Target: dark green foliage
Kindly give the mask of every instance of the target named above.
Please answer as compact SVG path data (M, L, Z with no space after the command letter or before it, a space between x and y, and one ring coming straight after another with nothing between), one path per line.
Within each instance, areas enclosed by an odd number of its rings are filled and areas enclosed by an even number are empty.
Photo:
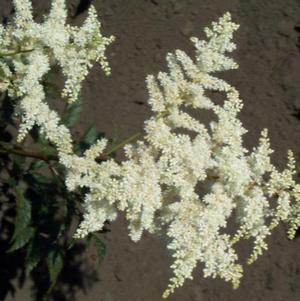
M73 293L70 276L66 276L70 270L75 271L71 273L77 275L76 286L83 286L84 280L80 280L83 275L79 276L82 272L76 254L82 253L88 246L89 239L96 249L100 262L105 255L105 246L100 237L93 233L87 240L76 241L71 237L82 215L81 203L84 198L84 190L78 190L73 193L67 191L64 183L65 171L58 161L55 149L35 127L30 133L32 143L26 148L36 153L41 153L41 158L32 157L9 152L10 149L24 150L23 145L16 145L14 134L10 133L10 128L16 128L12 133L16 132L17 128L12 117L12 108L6 101L13 101L0 94L0 134L2 142L0 140L0 226L1 230L0 237L0 257L9 263L10 258L20 258L12 263L5 265L4 269L12 269L11 279L7 279L0 292L0 299L9 291L13 291L12 281L20 274L23 278L22 283L25 277L30 277L36 285L34 293L38 301L51 297L55 301L58 292L65 289L67 283L68 290ZM99 133L94 127L90 127L73 147L80 155L98 139L104 137L103 133ZM67 106L62 120L66 126L71 127L78 121L81 109L80 101ZM54 94L46 88L46 92L51 99ZM47 81L47 88L51 86L49 73L49 84ZM21 269L22 273L16 273Z
M98 138L98 133L95 127L93 126L91 126L84 134L81 140L81 143L85 143L86 145L90 145L94 143Z
M9 252L11 252L17 250L21 248L29 242L32 237L33 239L34 233L34 229L31 227L26 227L19 232L13 240L13 243L11 247L8 251Z
M30 239L34 236L34 229L30 226L31 220L31 203L24 197L24 193L21 187L16 187L16 216L14 226L14 232L12 238L12 245L8 252L12 252L21 248L28 243Z
M104 133L99 133L95 127L94 126L90 126L82 136L79 141L74 148L76 153L81 154L86 150L93 144L97 141L96 140L103 138L105 136Z
M62 122L69 128L75 125L75 124L79 119L81 111L81 105L80 101L77 101L68 105L63 118Z
M58 249L54 249L50 251L47 256L47 263L49 274L50 282L51 284L49 288L49 291L51 291L56 283L58 275L59 275L62 270L63 266L63 261L64 261L62 252Z
M31 165L31 170L34 171L38 170L42 168L46 168L47 167L47 163L45 161L41 160L36 159L38 160L33 161Z
M44 251L41 244L40 246L41 240L40 242L37 238L33 238L35 239L32 239L29 245L28 245L26 257L25 262L25 270L27 275L29 275L32 270L43 260L43 255L44 257L45 249Z

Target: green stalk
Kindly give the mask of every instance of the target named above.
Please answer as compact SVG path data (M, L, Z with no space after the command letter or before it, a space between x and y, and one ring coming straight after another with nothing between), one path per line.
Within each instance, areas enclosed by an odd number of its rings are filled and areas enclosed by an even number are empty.
M106 156L109 156L110 155L116 151L122 148L127 144L135 140L141 136L141 133L138 133L124 140L103 154Z
M0 52L0 57L12 56L18 54L22 53L26 53L30 52L34 50L34 48L32 49L24 49L12 51L4 52Z
M6 142L0 141L0 152L4 153L17 155L25 157L29 157L42 160L48 162L52 160L54 161L58 161L58 159L57 155L46 154L45 152L33 151L22 148Z

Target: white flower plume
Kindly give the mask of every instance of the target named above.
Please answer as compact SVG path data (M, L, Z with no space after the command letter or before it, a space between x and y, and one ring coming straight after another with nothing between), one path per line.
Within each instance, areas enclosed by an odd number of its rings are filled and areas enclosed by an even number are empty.
M80 157L74 153L70 131L61 122L57 113L48 108L41 80L55 61L61 66L67 80L62 94L72 101L77 99L81 84L93 62L99 62L106 73L110 72L105 55L105 49L114 39L102 37L95 10L91 6L87 19L81 28L66 25L66 12L64 0L53 0L51 13L43 24L37 24L32 19L31 1L15 0L16 16L14 23L0 29L0 91L7 90L12 97L18 98L22 121L19 132L19 140L23 139L35 124L51 143L56 146L60 162L67 169L66 186L71 191L83 187L88 188L84 203L85 215L74 236L80 239L91 232L101 230L106 220L115 220L118 210L124 211L128 220L130 237L135 241L140 239L144 231L165 236L174 260L172 267L174 274L163 296L167 296L189 279L198 262L204 263L204 277L220 277L237 287L243 272L233 245L240 239L254 238L254 247L248 263L253 262L267 247L265 239L281 220L289 225L288 235L291 239L300 225L300 185L294 181L295 165L293 154L289 150L287 167L282 171L277 170L270 160L272 151L266 130L263 130L257 147L250 151L243 147L243 135L246 131L238 117L243 105L237 90L227 82L217 77L214 73L238 68L237 63L227 55L237 47L232 41L234 31L238 30L238 25L232 22L230 14L226 13L209 28L205 28L207 40L191 39L195 47L195 59L190 58L185 52L178 50L167 55L168 71L148 76L146 82L153 116L145 122L145 136L143 140L125 147L127 159L119 164L112 159L98 163L96 158L105 152L107 142L104 138L93 145ZM210 110L215 116L209 126L191 116L191 110ZM228 221L233 215L239 228L234 234L227 231ZM217 92L224 95L224 102L218 102L210 98L210 92Z

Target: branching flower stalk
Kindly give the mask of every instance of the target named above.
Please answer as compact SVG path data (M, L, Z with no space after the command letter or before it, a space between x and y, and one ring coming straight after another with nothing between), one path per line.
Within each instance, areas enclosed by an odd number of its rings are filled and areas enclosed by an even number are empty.
M171 251L175 262L171 265L174 274L164 294L165 298L188 279L192 279L192 273L198 262L204 263L204 277L220 277L238 287L243 272L233 245L240 240L254 238L254 247L248 263L253 262L267 247L266 238L281 221L288 225L288 235L291 239L300 225L300 185L294 181L295 161L292 152L288 151L288 165L283 171L278 171L269 158L272 152L266 129L262 131L258 146L250 151L243 147L243 134L247 132L237 116L243 105L237 90L225 81L215 76L218 72L238 68L237 63L227 55L237 47L232 41L233 34L239 26L232 22L230 14L226 13L209 28L205 28L206 40L191 39L196 51L194 60L180 49L167 55L168 71L148 76L146 82L153 116L145 122L145 137L133 144L126 144L125 149L127 159L120 163L112 159L99 163L95 159L106 151L107 139L99 140L80 157L73 152L71 132L61 124L57 113L49 109L41 81L55 60L59 63L67 80L62 94L71 102L77 99L81 84L93 62L100 62L104 71L110 73L104 53L106 48L114 39L102 37L94 8L91 6L87 20L81 28L66 25L66 11L64 1L54 0L50 14L43 24L33 22L31 5L28 0L15 0L16 16L13 22L6 27L0 26L0 47L2 53L8 53L18 45L23 49L34 49L30 52L1 57L0 65L2 77L0 88L19 100L17 109L22 118L18 140L22 140L36 123L41 132L57 149L59 160L67 169L66 184L70 192L82 187L87 188L83 220L74 236L81 239L91 232L101 230L105 221L116 219L118 211L125 211L129 225L129 234L133 241L139 241L144 231L167 236L167 248ZM187 113L187 109L208 110L214 113L215 119L207 126ZM231 216L235 217L238 229L236 233L226 233L228 221ZM218 103L207 96L211 90L224 94L224 103ZM11 80L13 74L18 75Z

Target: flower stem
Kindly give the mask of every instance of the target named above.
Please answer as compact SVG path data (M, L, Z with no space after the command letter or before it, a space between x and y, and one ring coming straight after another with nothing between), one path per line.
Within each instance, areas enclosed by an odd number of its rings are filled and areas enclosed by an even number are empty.
M136 133L136 134L124 140L106 152L105 153L104 155L107 156L111 155L113 153L123 147L127 144L135 140L141 136L143 134L139 133Z
M48 162L52 160L54 161L58 161L58 159L57 155L52 154L48 154L44 152L40 151L34 151L25 149L7 142L0 141L0 152L9 154L13 154L25 157L29 157L42 160Z
M56 154L49 154L42 151L33 151L29 149L26 149L16 145L7 142L1 141L0 142L0 153L4 153L18 155L20 156L33 158L45 161L45 162L54 161L59 161L58 155ZM100 156L100 159L107 160L111 154L120 149L124 146L130 142L135 140L142 135L140 134L142 133L138 133L124 140Z
M30 49L23 49L12 51L4 52L0 52L0 57L11 56L22 53L25 53L30 52L34 50L34 48Z

